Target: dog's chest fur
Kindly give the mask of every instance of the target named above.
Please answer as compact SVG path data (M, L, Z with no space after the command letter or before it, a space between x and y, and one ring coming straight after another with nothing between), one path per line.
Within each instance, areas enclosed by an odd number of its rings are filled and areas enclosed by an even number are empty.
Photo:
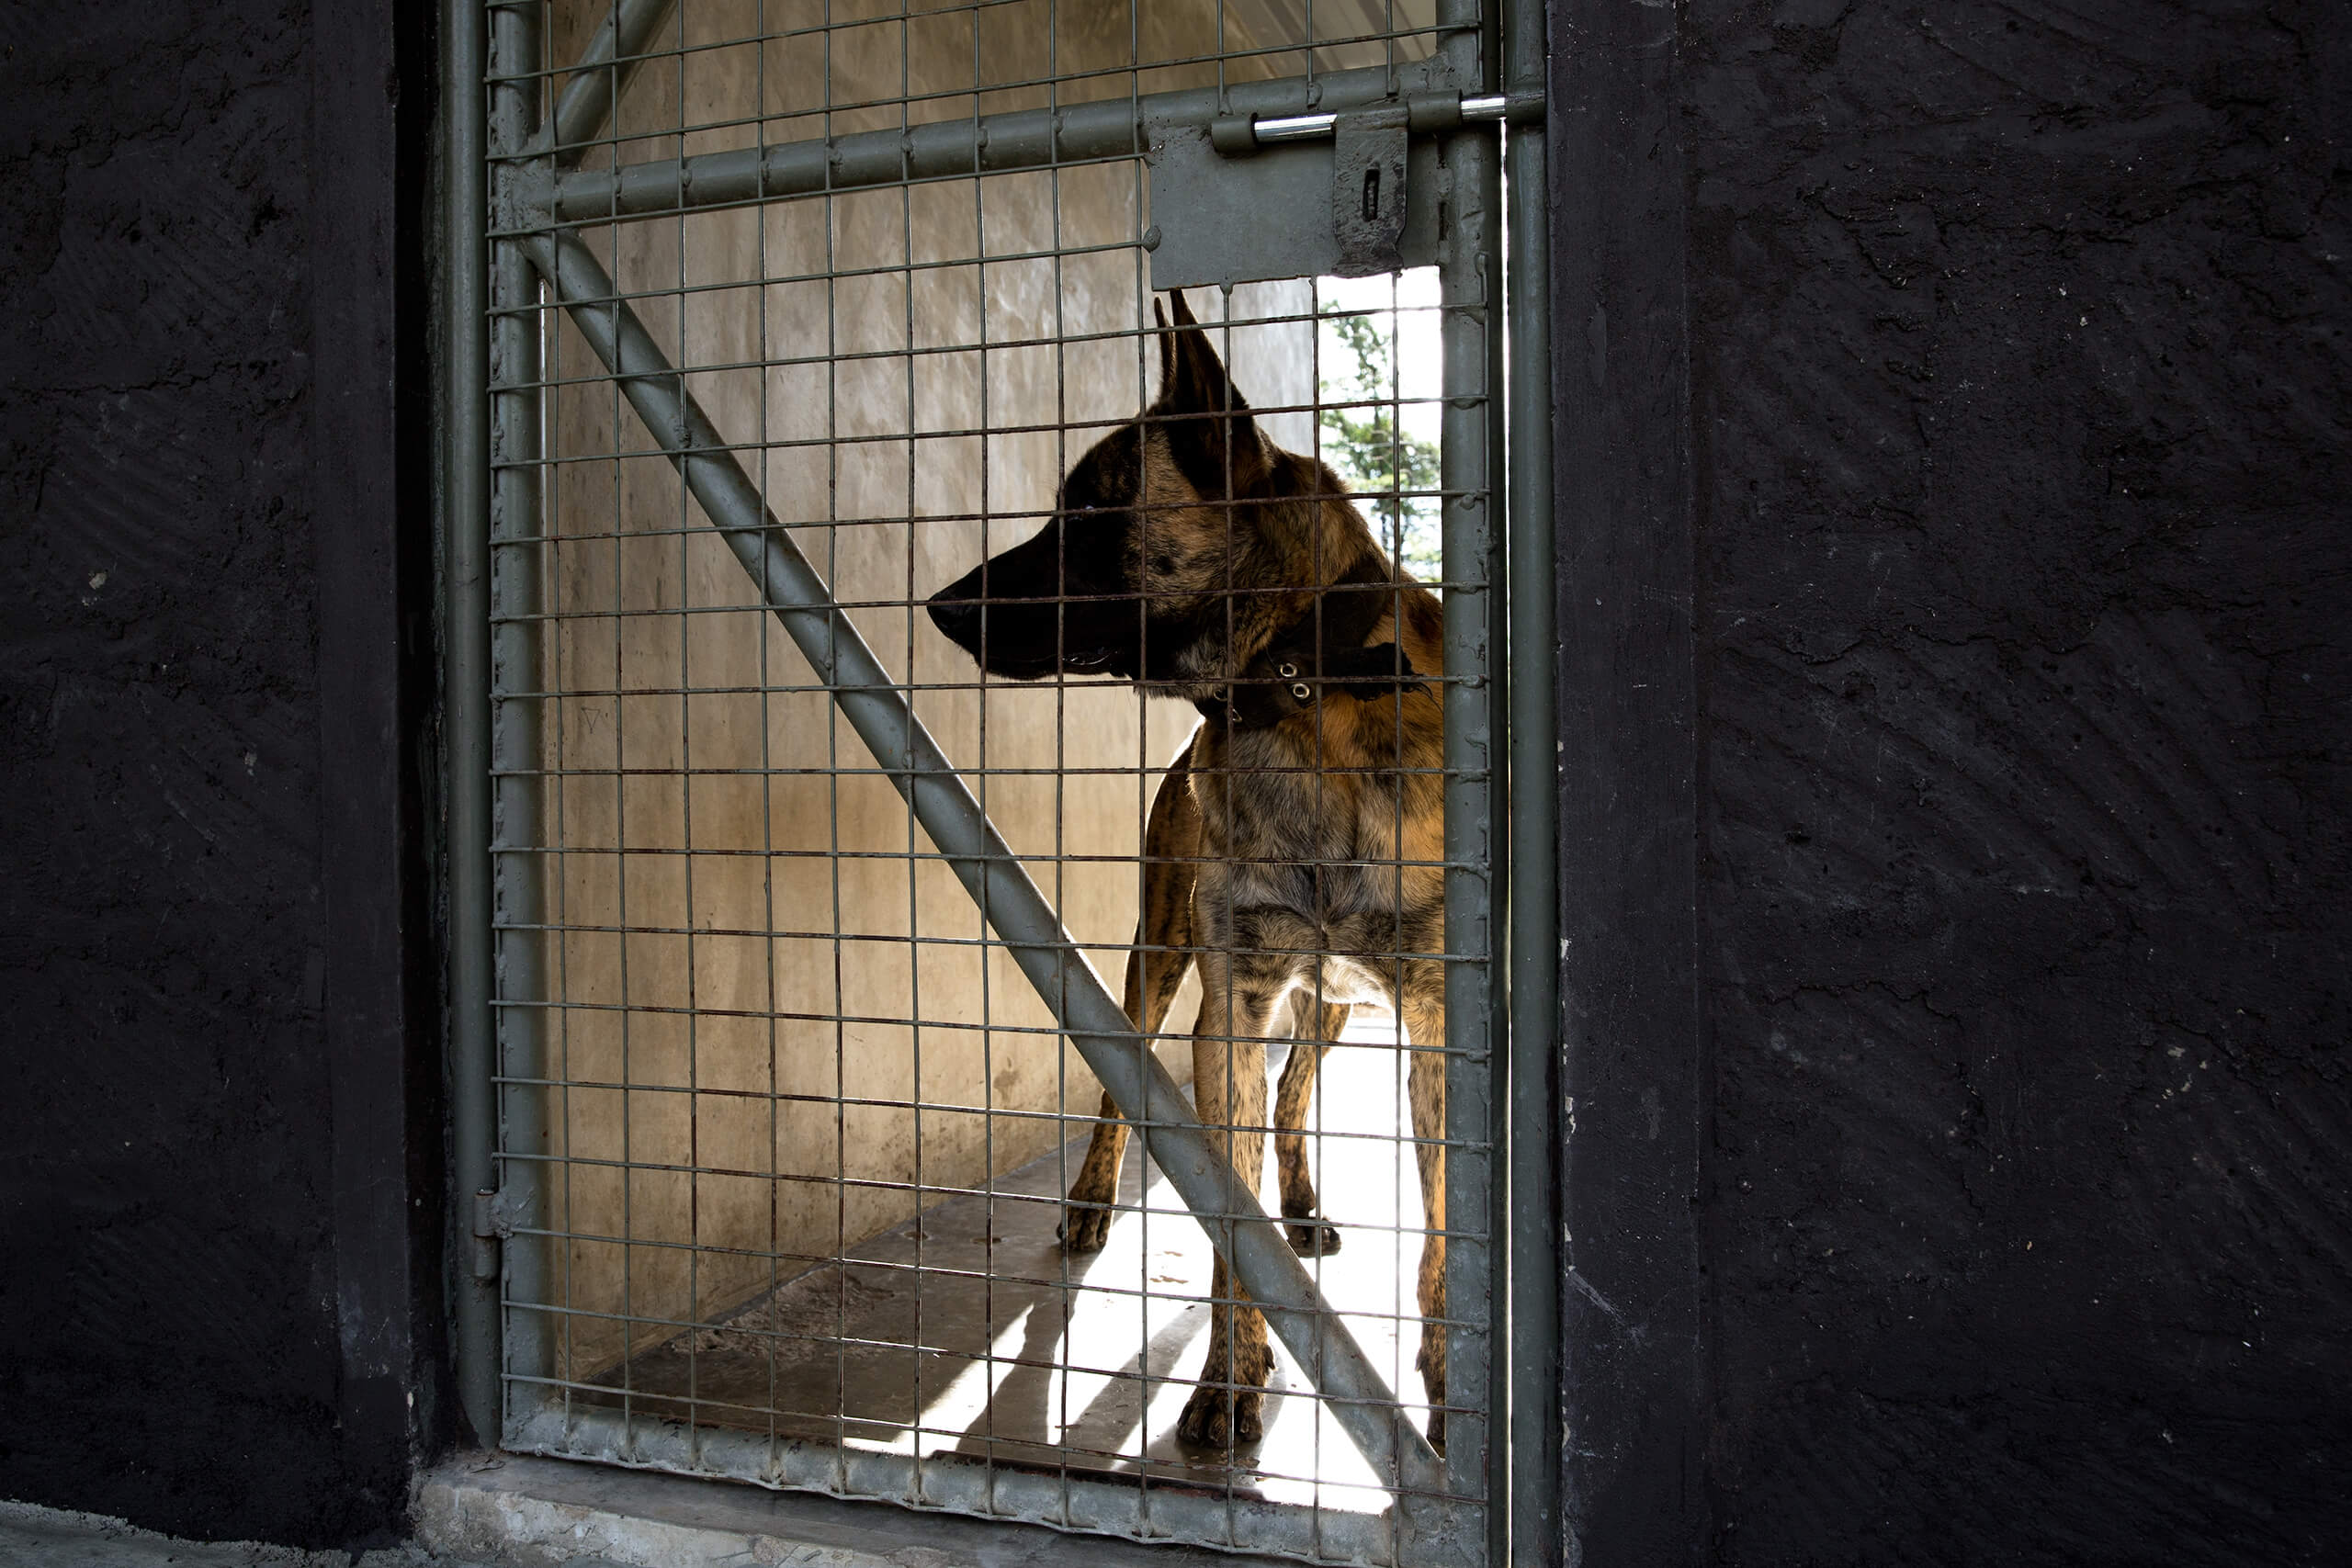
M1196 917L1208 944L1263 959L1240 967L1302 983L1318 975L1328 1000L1391 1000L1398 954L1437 952L1442 926L1442 787L1435 747L1413 727L1402 738L1403 770L1395 765L1400 748L1393 704L1364 704L1364 710L1385 710L1391 722L1381 727L1361 712L1317 728L1312 716L1271 729L1202 735L1191 781L1202 810L1204 863L1195 897Z

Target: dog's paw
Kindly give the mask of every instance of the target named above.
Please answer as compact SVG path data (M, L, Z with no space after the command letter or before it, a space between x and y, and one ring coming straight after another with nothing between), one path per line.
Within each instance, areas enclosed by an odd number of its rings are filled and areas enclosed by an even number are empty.
M1341 1249L1342 1234L1335 1227L1311 1213L1285 1216L1287 1238L1295 1252L1307 1258L1335 1255Z
M1073 1204L1066 1208L1063 1222L1057 1231L1065 1251L1070 1254L1086 1254L1100 1251L1106 1246L1114 1217L1112 1210L1106 1206L1081 1206Z
M1257 1442L1263 1437L1262 1393L1200 1386L1189 1399L1177 1425L1178 1441L1191 1447L1219 1450Z

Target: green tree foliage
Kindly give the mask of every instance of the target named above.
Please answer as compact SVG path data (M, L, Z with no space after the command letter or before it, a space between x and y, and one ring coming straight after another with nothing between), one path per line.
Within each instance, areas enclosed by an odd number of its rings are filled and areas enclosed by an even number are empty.
M1328 303L1324 308L1320 398L1321 456L1370 509L1377 536L1401 567L1424 581L1441 577L1439 506L1434 493L1441 481L1438 445L1401 429L1397 417L1398 384L1392 337L1376 315L1344 312Z

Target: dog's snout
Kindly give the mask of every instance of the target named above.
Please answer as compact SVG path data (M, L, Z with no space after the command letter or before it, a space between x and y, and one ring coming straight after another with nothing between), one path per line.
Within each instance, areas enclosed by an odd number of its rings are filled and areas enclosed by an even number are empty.
M1139 671L1139 637L1134 603L1093 585L1100 580L1071 558L1061 530L1051 523L1035 536L992 557L932 595L925 605L935 627L992 675L1012 680L1038 680L1059 674L1132 673ZM1098 557L1116 550L1115 537L1089 542Z
M945 590L929 600L929 615L939 630L952 640L964 643L978 627L982 613L978 604L952 601Z
M967 649L977 649L984 612L980 600L981 587L977 572L957 580L938 591L927 602L928 612L934 624L944 636Z

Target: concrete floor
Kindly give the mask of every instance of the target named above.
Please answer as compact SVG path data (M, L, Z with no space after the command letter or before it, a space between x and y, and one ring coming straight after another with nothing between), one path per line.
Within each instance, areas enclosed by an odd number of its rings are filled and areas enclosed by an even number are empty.
M1202 1231L1133 1145L1123 1175L1120 1213L1103 1252L1066 1258L1057 1239L1061 1195L1084 1152L1084 1139L999 1179L992 1192L955 1197L736 1311L720 1325L673 1337L598 1379L616 1391L592 1398L649 1416L801 1437L865 1449L1106 1476L1148 1474L1278 1501L1376 1514L1386 1495L1279 1346L1262 1441L1225 1457L1178 1448L1172 1429L1205 1353L1211 1253ZM1419 1189L1408 1145L1400 1144L1403 1060L1385 1022L1358 1026L1325 1059L1308 1146L1325 1213L1344 1234L1338 1255L1307 1260L1321 1288L1408 1405L1421 1399L1413 1285L1421 1246ZM1265 1202L1275 1208L1270 1148Z

